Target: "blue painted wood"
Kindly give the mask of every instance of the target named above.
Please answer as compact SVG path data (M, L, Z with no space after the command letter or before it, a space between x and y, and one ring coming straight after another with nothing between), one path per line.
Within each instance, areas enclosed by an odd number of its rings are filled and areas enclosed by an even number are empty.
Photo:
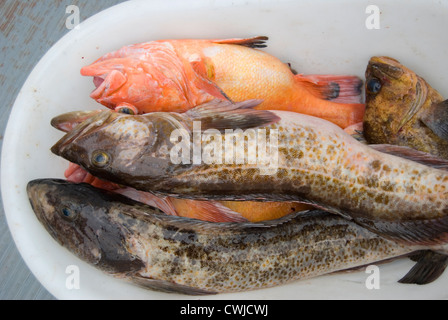
M103 0L99 1L83 0L48 0L40 1L18 0L0 0L0 7L0 142L1 147L8 118L16 97L29 74L40 59L55 42L68 32L66 21L70 14L65 12L68 5L76 5L79 9L80 18L81 22L96 13L125 0ZM0 300L46 300L54 298L35 278L23 261L14 243L8 228L3 209L3 204L0 199Z

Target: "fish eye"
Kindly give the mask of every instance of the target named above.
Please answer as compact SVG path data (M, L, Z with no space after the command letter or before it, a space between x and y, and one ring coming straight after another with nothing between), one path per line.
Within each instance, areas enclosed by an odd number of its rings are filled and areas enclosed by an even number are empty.
M381 90L382 85L379 79L375 78L371 78L367 83L366 85L366 89L368 93L376 94L377 93Z
M132 115L135 115L134 110L130 109L132 108L126 107L122 107L116 110L120 113Z
M91 161L93 165L100 168L104 167L109 163L110 159L110 157L108 153L104 151L98 150L93 152L91 157Z
M76 211L71 209L67 207L63 207L60 211L60 213L64 219L71 221L74 221L77 217L78 216Z
M138 114L138 109L133 105L129 103L123 102L121 103L119 103L115 108L115 110L116 112L130 115L134 115Z

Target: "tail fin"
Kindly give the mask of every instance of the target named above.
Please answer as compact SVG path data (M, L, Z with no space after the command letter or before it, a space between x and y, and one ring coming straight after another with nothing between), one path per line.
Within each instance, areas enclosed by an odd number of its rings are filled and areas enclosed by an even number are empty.
M361 103L362 99L362 90L363 82L358 76L334 75L303 75L299 74L295 76L296 80L300 82L304 86L314 95L322 99L340 103Z

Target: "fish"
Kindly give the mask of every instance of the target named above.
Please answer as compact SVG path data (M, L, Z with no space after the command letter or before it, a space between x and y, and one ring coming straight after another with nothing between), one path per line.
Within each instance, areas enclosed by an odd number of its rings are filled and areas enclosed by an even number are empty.
M113 52L108 53L81 69L81 75L93 77L95 88L90 95L97 102L109 108L122 112L136 114L164 111L180 113L217 98L237 102L253 99L260 99L264 101L256 108L293 111L324 118L343 127L362 121L365 107L361 100L363 81L357 76L339 75L295 74L289 64L283 62L276 57L261 50L266 45L267 37L259 36L245 39L240 38L212 40L190 39L158 40L125 46Z
M67 169L64 173L65 178L69 181L77 183L83 182L88 183L95 187L113 191L126 196L132 199L158 208L167 214L193 218L206 221L215 222L245 222L249 221L254 222L276 219L296 211L310 210L312 206L303 203L295 202L267 202L263 203L251 201L202 201L169 197L157 196L147 192L141 191L98 178L92 175L78 165L70 162ZM95 110L91 111L75 111L62 114L51 119L51 125L55 128L64 132L68 132L72 130L79 124L101 110Z
M441 94L431 86L420 76L394 58L383 56L374 56L369 61L365 74L366 109L363 121L363 132L368 143L381 144L390 144L406 146L437 156L444 159L448 159L448 100L444 100Z
M110 275L151 290L192 295L203 295L253 290L271 287L365 265L418 253L425 247L404 245L384 238L340 216L319 210L300 212L271 221L239 223L216 223L181 217L167 215L158 209L138 202L118 194L83 183L75 183L60 179L45 178L28 181L27 194L36 217L52 238L78 258Z
M141 115L128 115L105 110L86 120L59 140L51 149L53 153L79 165L96 177L160 195L198 200L241 201L288 201L303 202L350 219L369 229L393 240L405 243L438 244L447 243L448 213L448 172L411 159L412 149L407 148L408 156L404 158L359 142L338 126L323 119L293 112L250 109L260 101L256 100L234 103L219 100L215 100L183 113L160 112ZM203 161L175 162L172 156L178 154L182 147L197 143L199 133L207 132L211 128L215 128L213 132L225 132L231 128L236 129L230 137L244 142L244 148L235 148L234 156L241 159L255 153L246 134L264 129L265 136L273 138L266 142L266 150L276 151L268 154L268 162L231 162L207 163ZM207 149L206 140L201 139L199 146ZM201 124L202 131L195 130L195 124ZM190 149L187 155L194 156L194 152ZM394 146L396 155L400 146ZM218 135L218 140L227 138ZM176 131L175 140L171 138Z

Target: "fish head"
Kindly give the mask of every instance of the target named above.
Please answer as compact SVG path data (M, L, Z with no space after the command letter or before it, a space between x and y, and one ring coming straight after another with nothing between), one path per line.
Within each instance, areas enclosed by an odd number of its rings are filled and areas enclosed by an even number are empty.
M117 195L105 192L96 192L94 187L86 184L77 184L57 179L37 179L29 182L27 186L27 193L32 207L38 219L52 237L61 245L81 259L109 272L121 272L141 269L143 265L141 261L130 255L126 249L125 239L128 232L123 226L116 222L115 218L110 214L113 201ZM132 202L124 197L124 201Z
M400 131L420 109L426 100L427 90L427 86L423 79L414 72L403 65L398 61L389 57L379 56L370 58L366 71L366 80L365 84L366 100L366 112L364 122L366 135L376 135L383 136L385 143L388 136L398 135Z
M169 176L172 170L172 163L170 155L171 144L170 135L176 124L169 113L153 113L145 115L129 115L108 110L103 110L99 112L94 112L93 116L83 121L59 140L51 149L53 153L81 166L94 176L112 182L128 185L129 180L136 184L140 181L157 183Z
M91 92L90 97L105 106L111 109L117 109L121 104L126 103L134 106L138 113L144 113L144 108L139 109L138 107L158 100L165 92L163 92L163 75L157 69L155 65L150 62L131 57L115 57L96 62L81 69L81 74L85 76L92 76L95 89Z

